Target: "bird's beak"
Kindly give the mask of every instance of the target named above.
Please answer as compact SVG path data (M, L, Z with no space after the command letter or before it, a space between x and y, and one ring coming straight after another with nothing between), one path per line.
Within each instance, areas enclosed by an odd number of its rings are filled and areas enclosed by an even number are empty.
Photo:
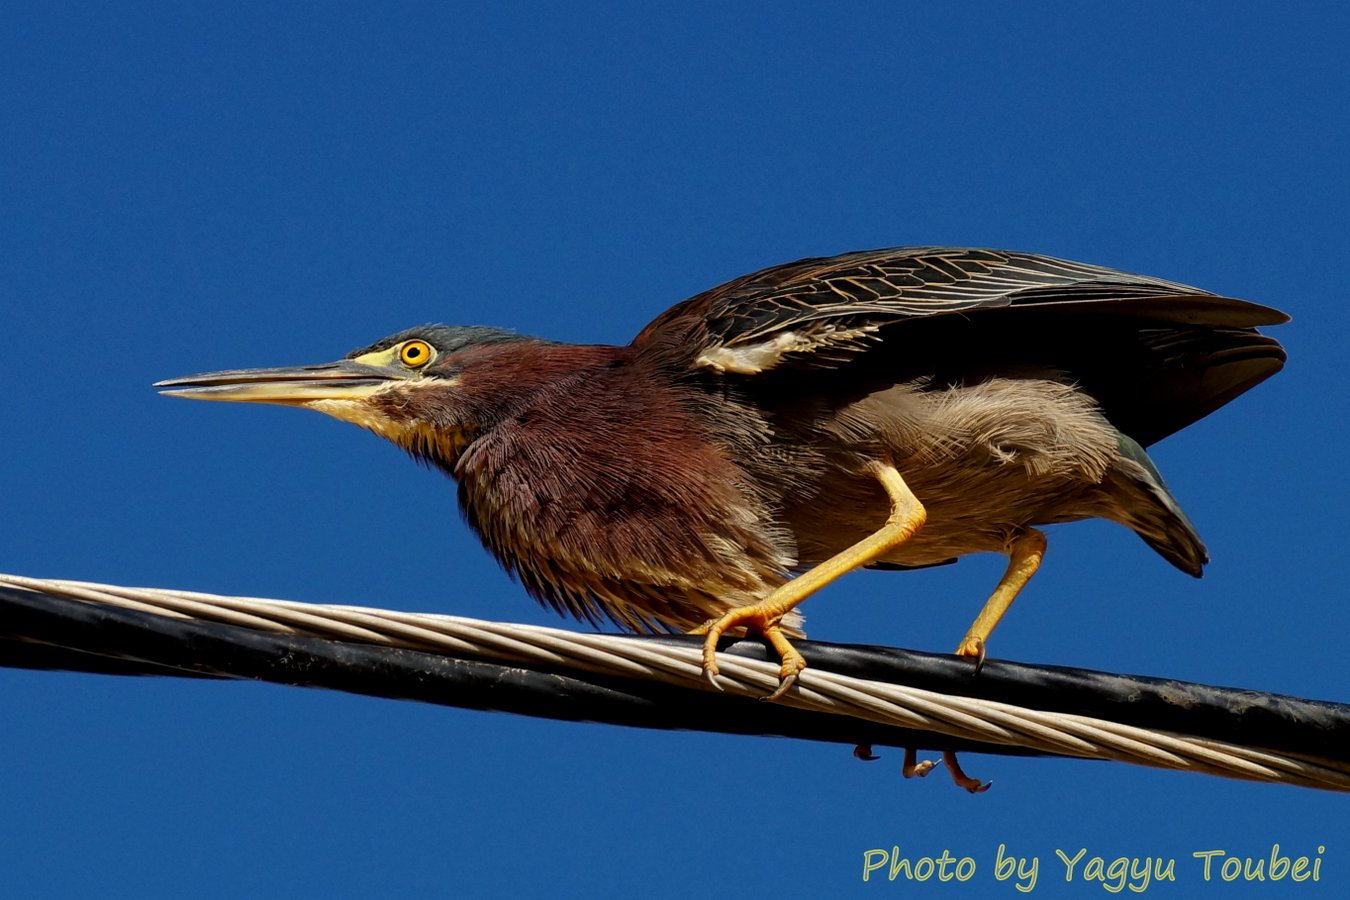
M154 386L167 396L204 400L302 405L325 400L361 400L393 382L405 379L407 374L391 367L372 365L355 360L345 359L336 362L310 366L232 370L200 374L158 382Z

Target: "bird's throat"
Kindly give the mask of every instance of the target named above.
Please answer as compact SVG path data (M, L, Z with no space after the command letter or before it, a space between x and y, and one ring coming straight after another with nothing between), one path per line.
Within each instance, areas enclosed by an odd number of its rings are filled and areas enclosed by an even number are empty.
M316 400L301 404L370 431L394 443L418 459L450 471L473 437L463 429L437 426L419 419L396 419L382 413L377 407L343 400Z
M423 422L414 422L403 428L396 434L381 432L416 458L453 474L456 463L472 439L471 435L462 429L454 428L435 427Z

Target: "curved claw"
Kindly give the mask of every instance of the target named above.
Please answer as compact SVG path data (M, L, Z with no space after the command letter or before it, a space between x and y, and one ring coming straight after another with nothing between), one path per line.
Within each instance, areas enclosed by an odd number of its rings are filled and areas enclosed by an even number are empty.
M872 752L872 744L857 744L852 751L854 757L863 761L874 761L880 758Z
M986 659L986 644L984 640L967 638L955 651L956 655L974 659L975 664L973 672L977 674L981 671Z
M703 669L703 675L706 682L713 688L719 691L724 690L717 680L718 670L715 664L709 664L705 662Z
M795 685L798 679L798 673L794 672L784 676L780 675L780 682L777 688L770 694L760 699L763 701L772 701L776 700L782 696ZM788 665L785 660L784 666Z

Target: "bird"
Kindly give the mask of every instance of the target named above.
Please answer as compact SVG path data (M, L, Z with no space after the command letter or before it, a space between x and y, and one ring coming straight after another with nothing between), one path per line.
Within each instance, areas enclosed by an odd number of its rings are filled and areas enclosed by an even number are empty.
M455 479L463 516L491 553L537 600L563 614L636 632L676 631L703 635L703 672L716 686L718 641L727 634L755 634L769 643L781 661L777 697L790 690L807 663L791 642L804 635L798 604L825 585L858 568L903 570L947 564L974 552L1006 554L1007 568L955 650L982 663L992 631L1041 564L1047 545L1042 526L1100 517L1124 525L1176 568L1198 578L1208 550L1144 449L1207 415L1280 370L1286 352L1258 328L1288 321L1282 311L1173 282L1032 253L975 248L901 247L798 260L735 278L666 309L624 346L566 344L487 326L427 325L400 331L331 363L214 372L158 382L163 394L201 400L271 403L313 409L372 431ZM957 782L972 792L988 787L962 773L945 753ZM905 774L923 773L908 753Z

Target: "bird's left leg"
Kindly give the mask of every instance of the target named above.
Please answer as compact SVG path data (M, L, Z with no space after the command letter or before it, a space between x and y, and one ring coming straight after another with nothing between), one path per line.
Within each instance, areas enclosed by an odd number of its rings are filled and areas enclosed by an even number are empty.
M968 630L955 652L959 655L975 658L980 664L984 660L987 640L1018 594L1039 568L1047 545L1045 534L1033 528L1024 528L1010 540L1008 547L1009 563L1001 580Z
M768 640L782 660L779 687L766 699L774 699L790 688L807 663L783 634L779 623L782 617L813 593L848 572L876 560L917 532L926 520L926 510L906 484L898 471L889 462L873 461L868 466L869 473L879 481L889 497L891 510L885 523L879 530L778 588L760 602L731 610L718 619L709 621L690 633L706 635L703 650L703 667L706 678L715 686L718 669L715 656L717 641L728 629L742 625L760 633Z

